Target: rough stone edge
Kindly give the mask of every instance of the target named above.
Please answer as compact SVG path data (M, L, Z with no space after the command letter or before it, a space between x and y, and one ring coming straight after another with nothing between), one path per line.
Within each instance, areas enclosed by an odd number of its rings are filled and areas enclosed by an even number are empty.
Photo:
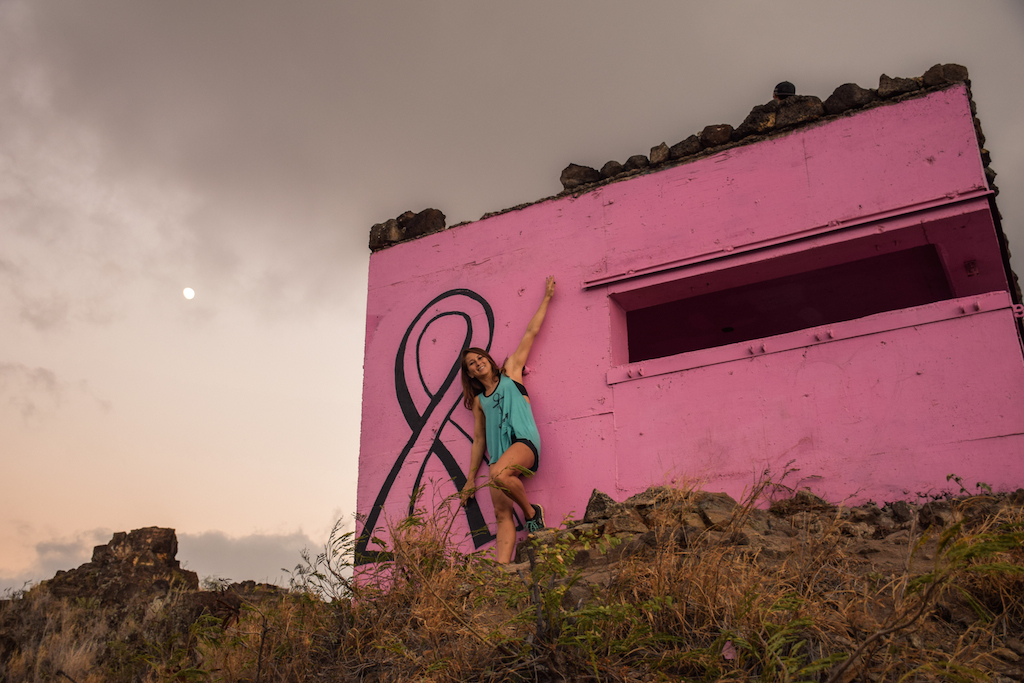
M1006 275L1014 303L1021 303L1024 299L1017 275L1011 267L1009 241L1001 226L1001 216L993 200L1000 192L993 180L996 174L990 166L991 157L984 144L984 138L972 92L969 71L965 68L969 75L965 79L928 86L923 84L924 75L910 78L923 83L919 89L884 99L880 97L864 106L850 109L834 114L826 114L812 121L763 134L751 134L738 140L700 150L696 153L679 159L672 159L640 169L627 170L617 175L534 200L503 209L485 213L477 220L466 221L444 228L440 232L521 210L553 200L569 197L576 198L614 183L694 162L733 148L777 138L821 125L874 108L888 106L964 85L975 126L978 145L989 186L993 193L989 198ZM433 232L408 238L374 249L372 253L437 233ZM946 66L940 63L926 70L926 75L937 67ZM873 92L877 93L879 88L867 88Z
M893 105L907 100L920 98L933 93L959 86L965 82L956 82L930 87L924 87L919 90L883 100L878 100L858 109L851 109L838 114L827 115L808 123L765 134L755 134L711 148L703 149L695 154L678 159L671 159L661 164L643 169L636 169L624 172L618 175L506 208L484 213L480 218L461 222L447 227L445 231L482 221L497 216L521 210L553 200L569 197L576 198L614 183L621 182L642 175L655 173L703 159L733 148L777 138L820 125L873 108ZM394 243L399 244L419 239L428 235L422 235Z

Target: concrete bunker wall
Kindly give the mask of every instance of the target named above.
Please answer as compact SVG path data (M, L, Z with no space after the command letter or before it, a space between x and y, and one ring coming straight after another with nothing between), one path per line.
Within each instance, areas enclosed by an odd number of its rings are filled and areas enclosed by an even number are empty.
M422 505L432 508L461 488L468 463L473 415L460 404L458 351L470 345L488 348L499 362L512 352L540 298L546 274L556 275L559 288L525 375L542 439L540 472L527 484L554 524L569 513L581 516L593 488L624 497L651 485L688 479L739 497L765 468L779 474L792 461L800 480L790 480L832 500L895 500L947 487L946 474L955 473L970 481L1024 483L1024 362L967 89L959 84L916 98L869 109L674 166L424 236L374 253L370 265L358 502L367 530L408 514L411 493L422 486ZM730 343L726 337L687 352L635 354L636 335L657 334L657 328L635 324L645 310L710 294L717 310L736 292L770 281L778 284L763 302L739 298L764 321L780 310L808 325ZM845 267L876 286L872 312L848 320L845 301L826 297L802 310L802 296L824 286L814 275ZM487 495L455 521L467 550L488 544L494 517ZM893 268L940 272L939 282L888 308L885 291L904 291ZM734 311L735 324L705 321L710 331L742 328L743 306Z

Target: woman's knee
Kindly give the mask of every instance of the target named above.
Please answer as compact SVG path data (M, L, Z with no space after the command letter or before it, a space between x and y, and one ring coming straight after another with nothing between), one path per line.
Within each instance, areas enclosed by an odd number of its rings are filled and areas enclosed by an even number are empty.
M502 492L506 491L514 476L507 470L503 470L496 473L491 476L492 487Z
M504 488L497 483L492 477L492 484L490 487L490 493L494 509L496 513L503 510L511 510L512 506L512 501L505 492Z

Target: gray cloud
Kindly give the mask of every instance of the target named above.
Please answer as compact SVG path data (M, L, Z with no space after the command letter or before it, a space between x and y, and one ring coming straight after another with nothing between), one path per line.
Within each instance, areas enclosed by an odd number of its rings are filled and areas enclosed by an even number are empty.
M79 532L73 535L39 542L34 545L35 558L28 569L13 576L0 576L0 597L6 592L20 590L27 585L33 585L53 577L60 570L69 570L89 561L94 547L109 541L112 533L106 529L98 528ZM32 531L27 527L21 531L25 533Z
M287 586L287 573L300 562L300 552L307 548L315 552L319 546L309 537L300 531L289 534L256 534L235 538L218 531L212 531L199 534L179 534L179 550L178 559L189 569L198 573L201 578L213 577L235 581L252 580Z
M51 415L69 401L83 400L108 413L112 408L111 402L95 396L86 381L70 382L60 379L54 371L44 367L29 367L20 363L0 362L0 397L26 420Z
M644 151L663 140L671 144L711 123L738 123L784 76L797 80L802 91L826 97L832 87L858 74L874 85L879 74L918 75L935 61L975 58L974 47L1008 42L990 34L1004 29L976 17L984 13L952 3L922 14L922 4L869 4L862 11L838 12L807 3L767 6L647 4L644 11L614 3L482 5L473 2L413 3L382 0L371 5L323 2L284 7L274 3L141 3L101 0L85 5L9 2L9 87L4 99L17 104L21 137L40 143L55 135L78 150L99 194L111 187L145 205L151 187L180 195L153 229L153 239L129 258L123 247L138 240L132 231L92 229L131 277L173 278L185 270L215 289L233 288L270 318L288 318L312 310L361 311L368 226L407 210L435 206L447 213L449 224L558 192L557 174L569 160L594 165ZM23 317L36 326L52 327L78 309L43 289ZM64 215L42 194L25 219L39 235L59 235ZM747 41L686 39L696 26L716 28ZM943 44L945 11L960 40ZM877 44L900 46L897 52L866 48L868 36ZM928 42L911 39L925 25L933 36ZM114 305L94 317L101 322L118 313ZM115 211L109 220L130 223L131 216ZM97 211L119 207L99 202Z
M252 580L287 586L288 572L300 562L300 554L303 549L310 549L315 554L321 546L304 533L296 532L289 534L255 534L234 538L217 530L198 534L178 533L179 549L177 558L185 568L197 572L201 579L211 578L230 579L234 581ZM33 584L53 577L58 570L68 570L90 561L94 546L109 542L113 532L106 529L95 529L78 533L71 537L45 540L34 545L36 556L29 569L14 576L0 576L0 595L7 590L20 590L26 583Z
M0 396L4 396L10 405L26 419L45 413L53 412L62 402L64 390L53 371L42 367L31 368L18 363L0 363Z

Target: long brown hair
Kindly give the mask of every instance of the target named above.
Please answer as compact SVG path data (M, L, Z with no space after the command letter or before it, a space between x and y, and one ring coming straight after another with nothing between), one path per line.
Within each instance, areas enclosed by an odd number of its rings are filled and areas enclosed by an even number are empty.
M504 367L500 368L486 350L475 347L471 347L463 350L460 355L461 379L463 390L463 399L464 406L468 409L472 409L474 400L476 396L484 391L484 386L479 380L471 377L468 370L466 358L468 354L473 353L480 355L487 359L491 367L495 377L504 371Z

